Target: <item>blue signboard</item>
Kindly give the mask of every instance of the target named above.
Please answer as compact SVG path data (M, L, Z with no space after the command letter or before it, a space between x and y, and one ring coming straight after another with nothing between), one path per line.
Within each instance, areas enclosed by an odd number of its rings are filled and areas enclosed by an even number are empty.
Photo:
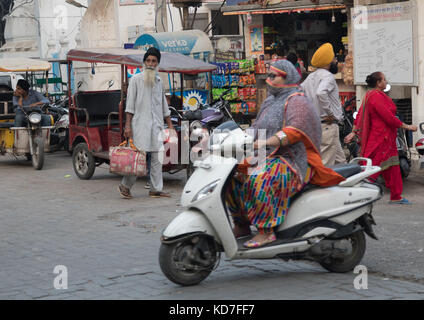
M154 47L162 51L178 53L189 55L195 45L198 38L197 36L187 34L179 36L180 35L174 35L170 39L169 36L158 33L153 36L149 34L142 35L138 38L134 44L134 49L141 49L146 51L149 47Z

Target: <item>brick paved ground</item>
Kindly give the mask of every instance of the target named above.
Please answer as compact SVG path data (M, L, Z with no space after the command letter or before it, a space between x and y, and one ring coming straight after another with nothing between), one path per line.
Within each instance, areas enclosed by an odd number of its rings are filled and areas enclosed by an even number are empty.
M56 153L47 155L44 169L36 172L27 161L0 157L0 299L232 299L424 299L423 263L423 247L422 230L424 219L422 214L423 198L414 193L413 198L417 205L404 210L403 214L414 219L405 219L397 214L398 208L394 209L383 203L377 205L374 214L379 224L377 231L381 239L378 243L368 238L368 250L363 262L370 269L368 290L356 290L353 285L356 274L330 274L316 264L304 262L286 262L279 260L241 261L227 261L223 258L217 270L199 285L191 287L180 287L167 280L160 270L158 263L159 240L161 232L181 208L178 203L183 184L183 174L176 177L166 175L165 185L174 197L170 199L149 199L142 180L133 189L135 198L129 201L120 198L116 190L120 177L109 175L107 166L97 167L94 179L87 181L79 180L73 172L71 158L64 153ZM52 286L56 276L53 272L56 265L65 265L68 271L68 289L57 290ZM405 247L406 257L399 252L397 245ZM398 230L403 230L400 225L409 223L405 230L391 237Z

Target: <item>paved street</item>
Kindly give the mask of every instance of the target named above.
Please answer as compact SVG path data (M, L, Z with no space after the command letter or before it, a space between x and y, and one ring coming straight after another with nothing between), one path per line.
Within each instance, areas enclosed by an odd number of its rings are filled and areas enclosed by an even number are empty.
M424 299L424 196L424 175L412 175L405 184L405 197L414 202L413 206L394 206L387 204L388 194L375 206L374 215L378 225L375 229L380 241L367 238L367 252L362 262L368 269L368 289L356 290L353 283L357 273L335 274L329 273L316 264L305 262L285 262L281 260L239 261L227 261L224 255L218 268L202 284L191 287L180 287L170 282L162 273L158 264L159 239L162 231L181 208L178 204L186 173L165 176L165 188L174 196L170 199L150 199L144 187L144 180L140 180L133 189L134 199L128 200L121 199L117 191L120 178L109 173L109 168L104 165L96 169L94 177L88 181L79 180L73 172L71 158L65 151L47 155L44 169L36 172L24 158L16 160L9 156L0 156L0 299L233 299ZM54 289L55 267L60 265L66 266L68 273L68 289Z

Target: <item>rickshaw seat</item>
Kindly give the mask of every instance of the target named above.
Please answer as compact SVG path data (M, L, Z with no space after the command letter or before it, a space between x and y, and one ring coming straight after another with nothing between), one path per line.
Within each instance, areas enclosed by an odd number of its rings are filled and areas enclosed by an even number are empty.
M121 98L121 90L112 90L114 91L92 92L77 92L75 95L75 103L77 108L83 108L87 110L89 119L89 127L107 126L108 122L108 117L109 113L118 111ZM78 124L83 125L85 124L85 116L82 116L83 113L78 113ZM111 122L112 125L118 125L120 120L116 119L112 119Z
M0 114L0 120L14 120L15 116L15 114L13 113L11 114Z
M14 122L0 122L0 128L9 128L14 127Z

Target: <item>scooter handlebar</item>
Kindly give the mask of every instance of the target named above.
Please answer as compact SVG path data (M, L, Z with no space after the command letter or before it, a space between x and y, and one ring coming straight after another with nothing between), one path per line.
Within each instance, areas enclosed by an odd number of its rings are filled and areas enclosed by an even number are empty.
M372 160L368 158L358 157L353 159L348 163L358 164L362 161L366 161L366 167L371 167L372 165Z

